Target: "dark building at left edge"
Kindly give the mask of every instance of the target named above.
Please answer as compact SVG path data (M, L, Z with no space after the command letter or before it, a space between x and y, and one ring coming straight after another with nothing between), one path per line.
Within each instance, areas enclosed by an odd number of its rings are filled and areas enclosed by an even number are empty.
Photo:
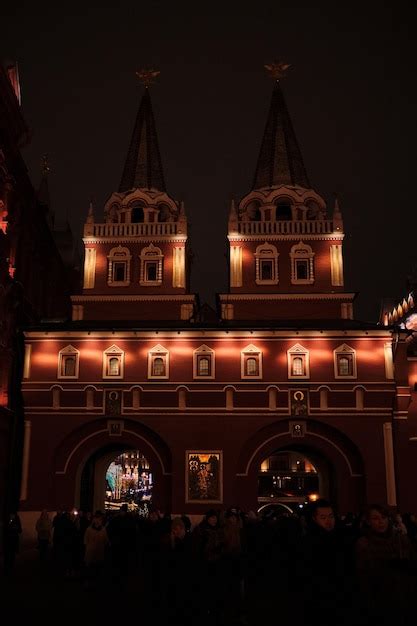
M167 192L149 89L140 102L119 189L111 191L101 220L90 206L84 227L84 262L78 273L76 249L69 227L57 228L49 196L47 163L42 166L39 189L33 189L19 150L30 137L20 109L17 71L13 67L0 70L0 488L2 522L12 510L19 508L25 529L30 531L41 508L117 508L123 501L143 512L149 503L175 514L202 515L209 506L255 509L271 506L296 508L321 496L330 498L341 512L356 511L372 500L403 511L417 511L417 497L414 482L417 435L417 359L413 334L417 331L416 287L412 280L402 302L385 306L377 323L355 320L352 293L344 286L343 221L338 201L329 213L325 201L310 183L279 80L275 84L252 187L230 210L227 235L229 251L229 289L217 297L218 312L199 306L198 297L189 291L189 261L188 222L184 205Z

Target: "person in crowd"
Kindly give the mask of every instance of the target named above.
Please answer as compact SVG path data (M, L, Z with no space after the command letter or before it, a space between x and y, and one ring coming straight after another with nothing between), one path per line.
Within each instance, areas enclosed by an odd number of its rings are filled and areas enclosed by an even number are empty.
M352 623L350 610L354 604L354 572L353 547L343 529L337 527L335 513L331 504L322 498L311 504L311 517L306 536L300 544L301 549L298 555L298 572L303 602L303 618L306 626L342 625Z
M101 511L96 511L92 519L91 525L86 530L84 536L84 542L85 548L84 561L86 568L85 588L90 588L95 585L100 576L105 564L106 553L109 542L107 531L104 525L104 518Z
M395 532L389 513L383 506L376 504L369 507L366 513L362 536L356 543L356 560L365 613L369 623L390 624L395 620L404 625L413 623L414 599L417 592L416 582L417 578L416 559L415 550L406 534Z
M22 531L21 521L17 511L10 514L7 525L5 529L4 556L4 568L6 574L10 574L13 572L16 556L19 551L20 539Z
M37 520L35 527L37 535L39 554L40 559L43 563L46 560L51 539L52 533L52 522L49 515L48 511L44 509Z

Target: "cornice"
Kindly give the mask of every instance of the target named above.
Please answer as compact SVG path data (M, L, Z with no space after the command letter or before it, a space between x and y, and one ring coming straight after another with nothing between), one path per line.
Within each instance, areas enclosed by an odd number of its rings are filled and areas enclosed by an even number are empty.
M273 294L260 294L254 293L252 294L219 294L220 301L230 303L234 301L288 301L297 300L301 301L306 300L312 301L317 300L333 300L346 302L348 300L354 301L356 293L330 293L326 294L320 293L295 293Z
M314 240L343 241L345 234L340 232L332 234L319 234L315 235L300 233L283 235L271 234L263 235L265 234L243 235L228 235L229 242L250 241L297 241Z
M92 302L130 302L153 301L195 302L195 294L187 295L189 294L179 295L174 294L168 295L154 295L150 294L148 295L93 295L89 296L81 295L71 296L71 300L73 303Z
M188 239L186 236L165 236L161 235L151 236L141 236L123 237L84 237L83 240L84 244L109 243L136 243L138 244L152 242L183 243L186 243Z

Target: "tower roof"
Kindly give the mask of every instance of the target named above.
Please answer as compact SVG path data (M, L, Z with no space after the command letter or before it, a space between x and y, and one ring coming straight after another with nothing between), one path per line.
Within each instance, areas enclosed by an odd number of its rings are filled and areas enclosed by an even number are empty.
M132 136L120 184L119 188L119 192L124 192L134 188L157 189L161 191L165 191L165 185L156 131L150 96L148 87L146 89L140 103Z
M300 150L279 82L276 81L272 96L270 108L259 155L252 189L257 189L281 185L298 186L309 189L310 185Z

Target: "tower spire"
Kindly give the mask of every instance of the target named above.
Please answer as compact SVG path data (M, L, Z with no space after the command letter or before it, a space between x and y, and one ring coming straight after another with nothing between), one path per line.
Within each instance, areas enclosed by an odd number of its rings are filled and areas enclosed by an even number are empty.
M136 74L145 86L145 90L140 103L130 144L118 192L124 192L134 188L157 189L165 192L165 185L155 123L149 91L149 86L154 78L160 73L155 70L141 70Z
M273 90L270 108L259 155L252 189L256 189L281 185L298 186L309 189L311 186L309 182L301 153L280 85L280 80L290 65L277 62L265 66L276 82Z
M37 194L38 203L42 207L46 214L49 225L53 228L54 226L55 217L51 205L49 188L48 177L50 170L48 158L48 154L43 154L41 162L41 178Z

